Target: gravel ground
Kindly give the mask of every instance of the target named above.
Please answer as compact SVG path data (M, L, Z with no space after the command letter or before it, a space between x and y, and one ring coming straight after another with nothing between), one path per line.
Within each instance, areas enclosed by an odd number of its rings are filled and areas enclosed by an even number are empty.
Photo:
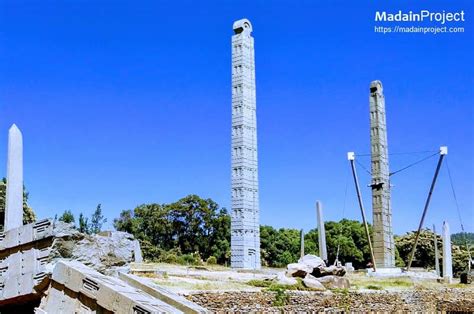
M214 312L241 313L255 312L266 313L297 312L295 311L312 312L339 313L343 312L417 312L421 313L448 312L474 313L474 292L470 289L454 288L439 290L389 291L359 292L326 292L286 291L288 298L285 306L281 307L272 306L276 296L274 292L234 292L212 293L199 293L188 295L188 299L197 303Z

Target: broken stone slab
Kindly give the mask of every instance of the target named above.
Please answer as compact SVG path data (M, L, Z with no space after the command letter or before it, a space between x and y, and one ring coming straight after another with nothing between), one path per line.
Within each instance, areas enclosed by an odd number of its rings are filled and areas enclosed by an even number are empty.
M303 284L308 288L319 290L326 290L326 289L322 283L316 278L310 274L307 274L303 280Z
M286 275L286 272L279 272L277 275L276 279L275 277L276 283L283 285L295 285L298 283L296 279L294 277L290 277Z
M150 279L140 277L130 274L123 273L119 273L119 278L131 286L141 290L154 297L166 303L171 305L184 313L190 314L207 313L209 312L206 309L198 305L175 293L161 287L152 282Z
M106 276L83 264L75 261L59 261L55 267L52 276L52 282L48 291L42 300L39 309L46 313L104 313L108 311L119 314L138 313L148 314L157 313L183 313L183 312L155 298L141 290L135 288L129 285L125 282L117 278Z
M330 289L349 289L350 287L350 283L348 279L344 277L335 276L333 275L328 275L330 276L326 276L318 278L317 279L325 288Z
M292 277L297 277L304 278L307 274L312 272L313 268L305 264L301 263L292 263L287 265L287 270L286 272L287 276Z
M346 268L342 266L338 266L332 265L328 267L317 267L313 269L312 275L318 278L321 277L334 275L332 276L338 276L343 277L346 273Z
M133 261L137 249L135 241L131 235L124 233L111 232L108 236L95 235L91 236L83 234L76 230L72 224L45 219L9 230L0 234L0 256L4 256L0 262L0 304L8 304L20 298L27 299L37 298L44 289L56 263L60 260L77 259L84 260L97 270L109 274L119 271L127 270L129 263Z
M298 263L303 264L310 268L311 268L311 270L317 267L326 266L325 262L319 257L315 255L309 254L307 254L298 260Z

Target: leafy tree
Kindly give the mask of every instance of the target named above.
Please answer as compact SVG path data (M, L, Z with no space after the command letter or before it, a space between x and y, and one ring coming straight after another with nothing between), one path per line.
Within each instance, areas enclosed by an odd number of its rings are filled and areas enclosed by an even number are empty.
M129 232L141 241L144 257L151 260L163 260L173 255L178 259L182 255L194 254L193 258L197 258L196 252L206 259L211 256L215 257L220 264L228 261L230 257L230 218L226 210L210 199L203 199L195 195L190 195L170 204L143 204L132 210L125 210L120 213L120 217L114 220L114 226L117 230ZM165 252L178 248L179 252L170 255Z
M93 214L92 214L90 226L90 233L100 233L103 225L107 220L102 213L101 204L98 204Z
M421 267L434 269L435 261L434 234L431 230L425 229L420 232L419 241L417 246L412 264L412 266L417 267ZM413 247L416 234L416 232L412 231L414 232L409 232L402 236L395 236L395 243L401 259L407 265ZM437 235L438 250L441 256L442 246L442 240L441 236Z
M90 234L90 226L88 220L88 218L84 217L83 213L81 212L79 216L79 232L83 233Z
M466 246L466 241L469 246L474 246L474 233L470 232L458 232L460 233L455 233L451 235L451 240L453 244L460 246Z
M73 214L70 210L65 210L63 214L58 218L58 220L66 223L75 223L75 218Z
M32 223L36 221L36 216L32 208L28 206L29 193L26 189L26 187L23 187L23 224L27 224Z
M287 264L296 262L300 256L300 231L295 229L288 229L282 228L277 230L270 226L260 226L261 246L261 257L264 265L274 267L285 267Z
M414 259L411 266L434 269L435 260L434 241L434 233L430 230L426 229L421 231ZM453 273L456 277L463 271L465 271L468 265L469 255L465 245L460 246L452 243L451 247L452 249ZM395 241L400 257L404 262L405 264L408 263L409 255L413 247L416 232L414 231L398 237L395 237ZM441 236L437 235L437 240L440 259L442 259L442 240ZM471 256L474 252L473 247L471 249ZM440 262L441 272L442 270L442 263Z
M23 193L23 224L28 224L33 222L36 221L36 217L34 212L33 210L28 204L29 193L27 191L25 187L24 186ZM3 220L6 204L6 185L7 181L4 177L0 182L0 217L2 222ZM0 227L2 227L1 224Z

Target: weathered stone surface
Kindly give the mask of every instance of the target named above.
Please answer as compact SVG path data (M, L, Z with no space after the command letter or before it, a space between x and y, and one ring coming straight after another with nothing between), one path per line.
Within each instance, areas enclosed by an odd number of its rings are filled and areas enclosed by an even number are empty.
M23 141L21 132L15 124L9 129L8 140L7 174L6 200L5 217L4 231L6 231L19 227L23 225Z
M312 272L312 268L305 264L301 263L293 263L288 265L287 266L287 270L286 272L287 276L297 277L304 278L306 275L307 274Z
M317 267L325 266L325 262L319 256L309 254L304 256L298 260L298 263L306 265L310 268L313 269Z
M286 272L280 272L277 274L276 281L277 283L283 285L295 285L297 284L297 280L293 277L290 277L286 275Z
M311 274L316 277L331 276L329 275L340 276L344 276L346 272L346 271L345 267L332 265L328 267L318 267L314 268L312 273Z
M303 284L307 287L312 289L321 290L326 290L326 289L323 284L319 281L313 276L309 274L307 274L305 278L303 280Z
M318 278L317 279L325 288L330 289L349 289L350 287L350 283L348 279L344 277L342 277L330 275L331 276L326 276Z

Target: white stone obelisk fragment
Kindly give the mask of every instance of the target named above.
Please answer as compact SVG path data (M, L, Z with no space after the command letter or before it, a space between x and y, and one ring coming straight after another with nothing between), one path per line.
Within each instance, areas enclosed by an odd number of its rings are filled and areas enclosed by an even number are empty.
M4 231L6 231L19 227L23 225L23 144L22 135L17 126L14 123L9 130L8 143L7 172L6 202L5 215L5 222Z
M327 256L326 237L325 232L325 228L322 210L322 206L320 201L317 201L316 205L317 211L317 222L319 246L319 252L320 258L324 260L325 261L327 261L328 257Z
M442 235L443 241L443 278L446 283L451 283L453 275L452 270L452 266L451 243L451 237L449 227L447 221L444 221L443 226L443 231Z
M300 234L300 257L303 258L305 254L305 248L304 237L304 233L303 229L301 229Z

